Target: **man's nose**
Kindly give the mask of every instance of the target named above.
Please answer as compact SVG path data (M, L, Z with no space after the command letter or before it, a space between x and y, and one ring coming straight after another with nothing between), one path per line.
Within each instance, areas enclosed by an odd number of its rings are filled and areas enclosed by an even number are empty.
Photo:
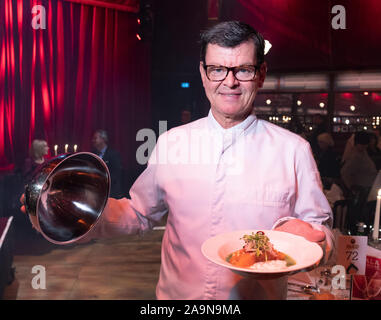
M225 85L231 88L239 85L239 81L235 78L233 71L234 70L229 70L229 71L224 81L223 80L224 85Z

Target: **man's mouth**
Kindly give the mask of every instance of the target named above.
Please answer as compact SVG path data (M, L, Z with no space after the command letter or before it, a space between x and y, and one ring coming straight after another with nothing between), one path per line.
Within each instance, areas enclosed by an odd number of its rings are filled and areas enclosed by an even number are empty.
M229 93L225 93L221 92L218 94L225 96L238 96L242 94L240 92L234 93L236 92Z

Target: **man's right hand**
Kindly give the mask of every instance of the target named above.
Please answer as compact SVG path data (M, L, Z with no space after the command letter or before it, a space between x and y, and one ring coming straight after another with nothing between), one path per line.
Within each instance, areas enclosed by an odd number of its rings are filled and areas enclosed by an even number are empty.
M22 194L20 198L20 203L22 204L21 208L20 208L23 213L26 214L25 201L25 194Z
M40 232L37 221L37 217L28 214L29 218L30 221L34 229L35 229ZM20 209L24 214L27 214L25 204L25 194L22 194L20 198L20 202L22 205Z

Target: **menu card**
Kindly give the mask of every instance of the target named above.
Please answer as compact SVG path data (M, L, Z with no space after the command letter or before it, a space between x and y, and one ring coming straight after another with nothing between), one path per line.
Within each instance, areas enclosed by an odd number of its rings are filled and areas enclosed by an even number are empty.
M365 274L366 261L367 249L367 242L368 238L365 236L352 236L340 235L337 240L337 265L341 265L345 267L346 273L351 275L356 274Z

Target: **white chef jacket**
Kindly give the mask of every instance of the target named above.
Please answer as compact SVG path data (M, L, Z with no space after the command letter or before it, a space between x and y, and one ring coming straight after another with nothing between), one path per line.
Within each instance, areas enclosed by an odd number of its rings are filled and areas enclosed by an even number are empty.
M223 129L210 112L207 117L167 131L160 136L146 168L133 185L130 191L131 199L110 200L98 224L93 230L93 237L106 237L118 234L147 231L168 212L167 224L162 243L160 275L156 291L157 299L281 299L286 297L286 278L261 281L242 277L207 260L200 251L204 241L218 234L236 230L259 229L271 229L280 221L293 217L309 222L315 227L326 232L327 240L331 241L332 237L330 230L332 215L330 207L322 191L320 177L308 143L303 139L287 130L251 115L233 128Z

